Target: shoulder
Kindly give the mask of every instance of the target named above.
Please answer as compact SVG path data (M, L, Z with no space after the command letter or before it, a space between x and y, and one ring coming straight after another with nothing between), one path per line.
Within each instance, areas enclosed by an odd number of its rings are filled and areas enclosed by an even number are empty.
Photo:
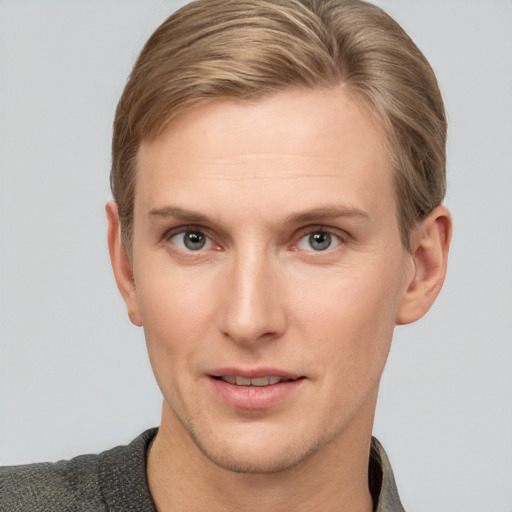
M153 429L144 433L126 446L120 446L96 455L82 455L70 460L51 463L41 463L17 466L0 467L0 509L4 512L99 512L111 510L128 510L153 511L153 506L146 478L145 456L147 448L157 430Z
M3 510L10 512L42 512L58 510L63 512L70 511L105 510L98 482L98 455L83 455L67 461L61 461L54 463L42 463L0 468L0 491Z

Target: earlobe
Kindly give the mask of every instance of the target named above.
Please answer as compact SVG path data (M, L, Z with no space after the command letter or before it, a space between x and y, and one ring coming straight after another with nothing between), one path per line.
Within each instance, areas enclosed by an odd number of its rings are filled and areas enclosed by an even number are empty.
M398 310L396 322L397 325L412 323L424 316L435 301L443 285L446 273L448 253L451 239L452 225L451 217L447 209L443 206L438 206L419 225L412 237L412 258L414 269L411 277L405 284Z
M120 225L117 204L113 201L109 201L105 206L108 225L108 244L111 262L114 274L118 288L125 302L130 320L134 325L142 326L141 316L140 316L136 294L136 289L132 269L131 262L122 243L120 229Z

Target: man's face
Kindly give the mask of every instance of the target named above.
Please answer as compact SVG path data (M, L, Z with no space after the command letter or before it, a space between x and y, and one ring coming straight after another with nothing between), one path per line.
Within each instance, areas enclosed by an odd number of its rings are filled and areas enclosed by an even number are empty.
M239 471L268 472L288 468L334 443L369 437L380 377L387 357L399 305L413 271L411 256L401 247L390 159L383 134L365 111L340 88L325 91L287 91L253 103L218 102L186 111L157 138L140 146L134 217L133 267L136 303L131 319L144 326L151 363L164 397L163 427L187 433L186 439L220 466Z

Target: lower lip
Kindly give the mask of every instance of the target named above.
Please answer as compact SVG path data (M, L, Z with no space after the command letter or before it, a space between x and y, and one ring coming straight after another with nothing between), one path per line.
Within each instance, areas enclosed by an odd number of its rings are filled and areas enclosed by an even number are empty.
M237 386L215 378L209 378L211 384L216 394L226 403L231 406L242 409L252 410L268 408L277 404L288 398L298 390L303 384L305 379L299 379L291 381L282 382L272 385L259 387L257 386Z

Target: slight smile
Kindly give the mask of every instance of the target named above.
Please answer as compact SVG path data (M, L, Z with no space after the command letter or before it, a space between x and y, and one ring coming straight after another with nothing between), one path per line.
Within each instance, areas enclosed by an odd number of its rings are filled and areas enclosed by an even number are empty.
M209 375L214 393L225 403L233 407L243 409L264 409L278 404L296 392L307 379L303 376L295 375L275 369L246 371L233 369L216 370Z
M253 378L247 378L242 376L238 376L228 375L229 376L213 377L219 379L225 382L239 386L250 386L263 387L280 383L281 382L288 382L294 379L285 378L274 376L269 376Z

